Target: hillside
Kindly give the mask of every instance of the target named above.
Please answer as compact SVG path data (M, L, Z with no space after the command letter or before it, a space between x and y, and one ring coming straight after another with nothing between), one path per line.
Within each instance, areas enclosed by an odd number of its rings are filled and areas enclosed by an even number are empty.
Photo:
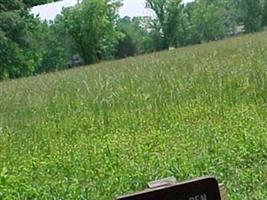
M176 176L179 181L202 175L213 175L226 184L232 200L265 200L267 193L267 32L259 33L191 47L98 64L66 71L10 81L0 82L0 199L77 199L110 200L121 194L142 190L148 181L169 176Z

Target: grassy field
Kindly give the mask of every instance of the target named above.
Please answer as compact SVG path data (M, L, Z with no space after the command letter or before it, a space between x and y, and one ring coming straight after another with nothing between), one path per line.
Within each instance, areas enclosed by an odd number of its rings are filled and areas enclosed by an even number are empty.
M230 199L237 200L265 200L267 196L267 32L239 37L211 43L111 62L23 79L0 82L0 199L75 199L112 200L115 196L144 189L148 181L170 176L174 176L180 181L203 175L213 175L226 185L229 191Z

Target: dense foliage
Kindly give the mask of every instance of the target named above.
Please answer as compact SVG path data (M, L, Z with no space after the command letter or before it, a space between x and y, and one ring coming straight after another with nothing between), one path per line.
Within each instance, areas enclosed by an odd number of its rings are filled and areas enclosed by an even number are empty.
M243 17L243 21L245 28L246 32L255 32L260 30L262 26L263 8L264 8L262 5L262 0L242 0L241 5Z
M151 25L151 17L135 17L131 19L130 17L123 17L125 18L120 18L117 22L117 29L122 35L116 47L115 57L118 58L122 58L139 54L141 54L153 51L151 32L147 32Z
M130 58L112 62L106 62L88 67L70 70L24 79L0 82L0 199L6 200L29 199L71 199L112 200L118 195L143 190L149 181L174 175L180 181L204 175L214 175L227 186L230 200L266 200L267 192L266 156L267 150L267 32L264 32L216 42Z
M183 4L181 0L146 0L146 5L154 11L155 17L136 17L132 19L128 17L120 18L118 14L118 10L122 4L122 0L85 0L73 7L66 9L53 22L43 22L28 13L31 6L54 1L50 0L20 0L8 1L0 0L0 80L10 78L16 78L44 72L55 71L83 64L90 64L105 60L130 56L167 49L171 47L178 47L201 43L220 39L227 36L239 34L245 32L249 33L262 30L267 24L267 0L196 0L190 3Z
M16 11L8 12L4 12L0 13L0 64L0 79L7 78L15 78L32 74L34 71L36 66L40 64L38 37L39 32L38 29L38 20L34 19L26 10L22 9Z
M41 3L45 3L48 1L23 1L19 0L11 1L6 1L1 0L0 3L0 79L11 78L16 78L33 74L37 68L41 65L42 59L42 53L40 47L40 37L42 33L40 29L40 21L32 16L26 7L31 6Z
M88 1L84 1L81 5L71 9L66 9L63 13L63 18L67 32L72 38L75 43L75 47L86 63L93 63L105 59L112 57L115 45L120 37L120 33L115 29L115 24L116 14L121 2L116 1L106 0L90 0Z
M179 22L179 18L181 10L181 0L147 0L147 6L152 9L155 13L157 18L155 26L159 25L159 32L162 36L160 37L162 38L161 45L161 49L168 49L170 45L175 45L176 39L176 27L178 26Z

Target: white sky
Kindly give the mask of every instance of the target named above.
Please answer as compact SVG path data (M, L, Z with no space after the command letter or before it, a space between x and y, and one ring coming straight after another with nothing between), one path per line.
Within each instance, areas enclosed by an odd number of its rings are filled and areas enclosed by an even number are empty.
M75 5L77 2L77 0L64 0L54 3L52 3L44 5L36 6L32 8L32 13L36 15L39 14L40 18L42 19L53 20L58 13L59 15L63 7L69 7ZM143 16L152 15L153 12L150 10L145 8L145 0L123 0L124 4L122 8L120 9L119 13L121 17L126 16L134 17L135 16ZM195 0L183 0L184 3L190 2Z

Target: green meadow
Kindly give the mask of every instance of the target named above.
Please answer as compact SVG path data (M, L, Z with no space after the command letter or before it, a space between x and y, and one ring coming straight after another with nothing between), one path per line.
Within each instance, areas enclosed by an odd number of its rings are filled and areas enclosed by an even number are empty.
M13 199L74 199L111 200L119 195L144 190L147 182L174 175L180 181L206 175L216 176L218 180L226 185L231 200L265 200L267 196L267 32L257 33L214 42L114 61L97 64L59 72L14 80L0 82L0 200Z

